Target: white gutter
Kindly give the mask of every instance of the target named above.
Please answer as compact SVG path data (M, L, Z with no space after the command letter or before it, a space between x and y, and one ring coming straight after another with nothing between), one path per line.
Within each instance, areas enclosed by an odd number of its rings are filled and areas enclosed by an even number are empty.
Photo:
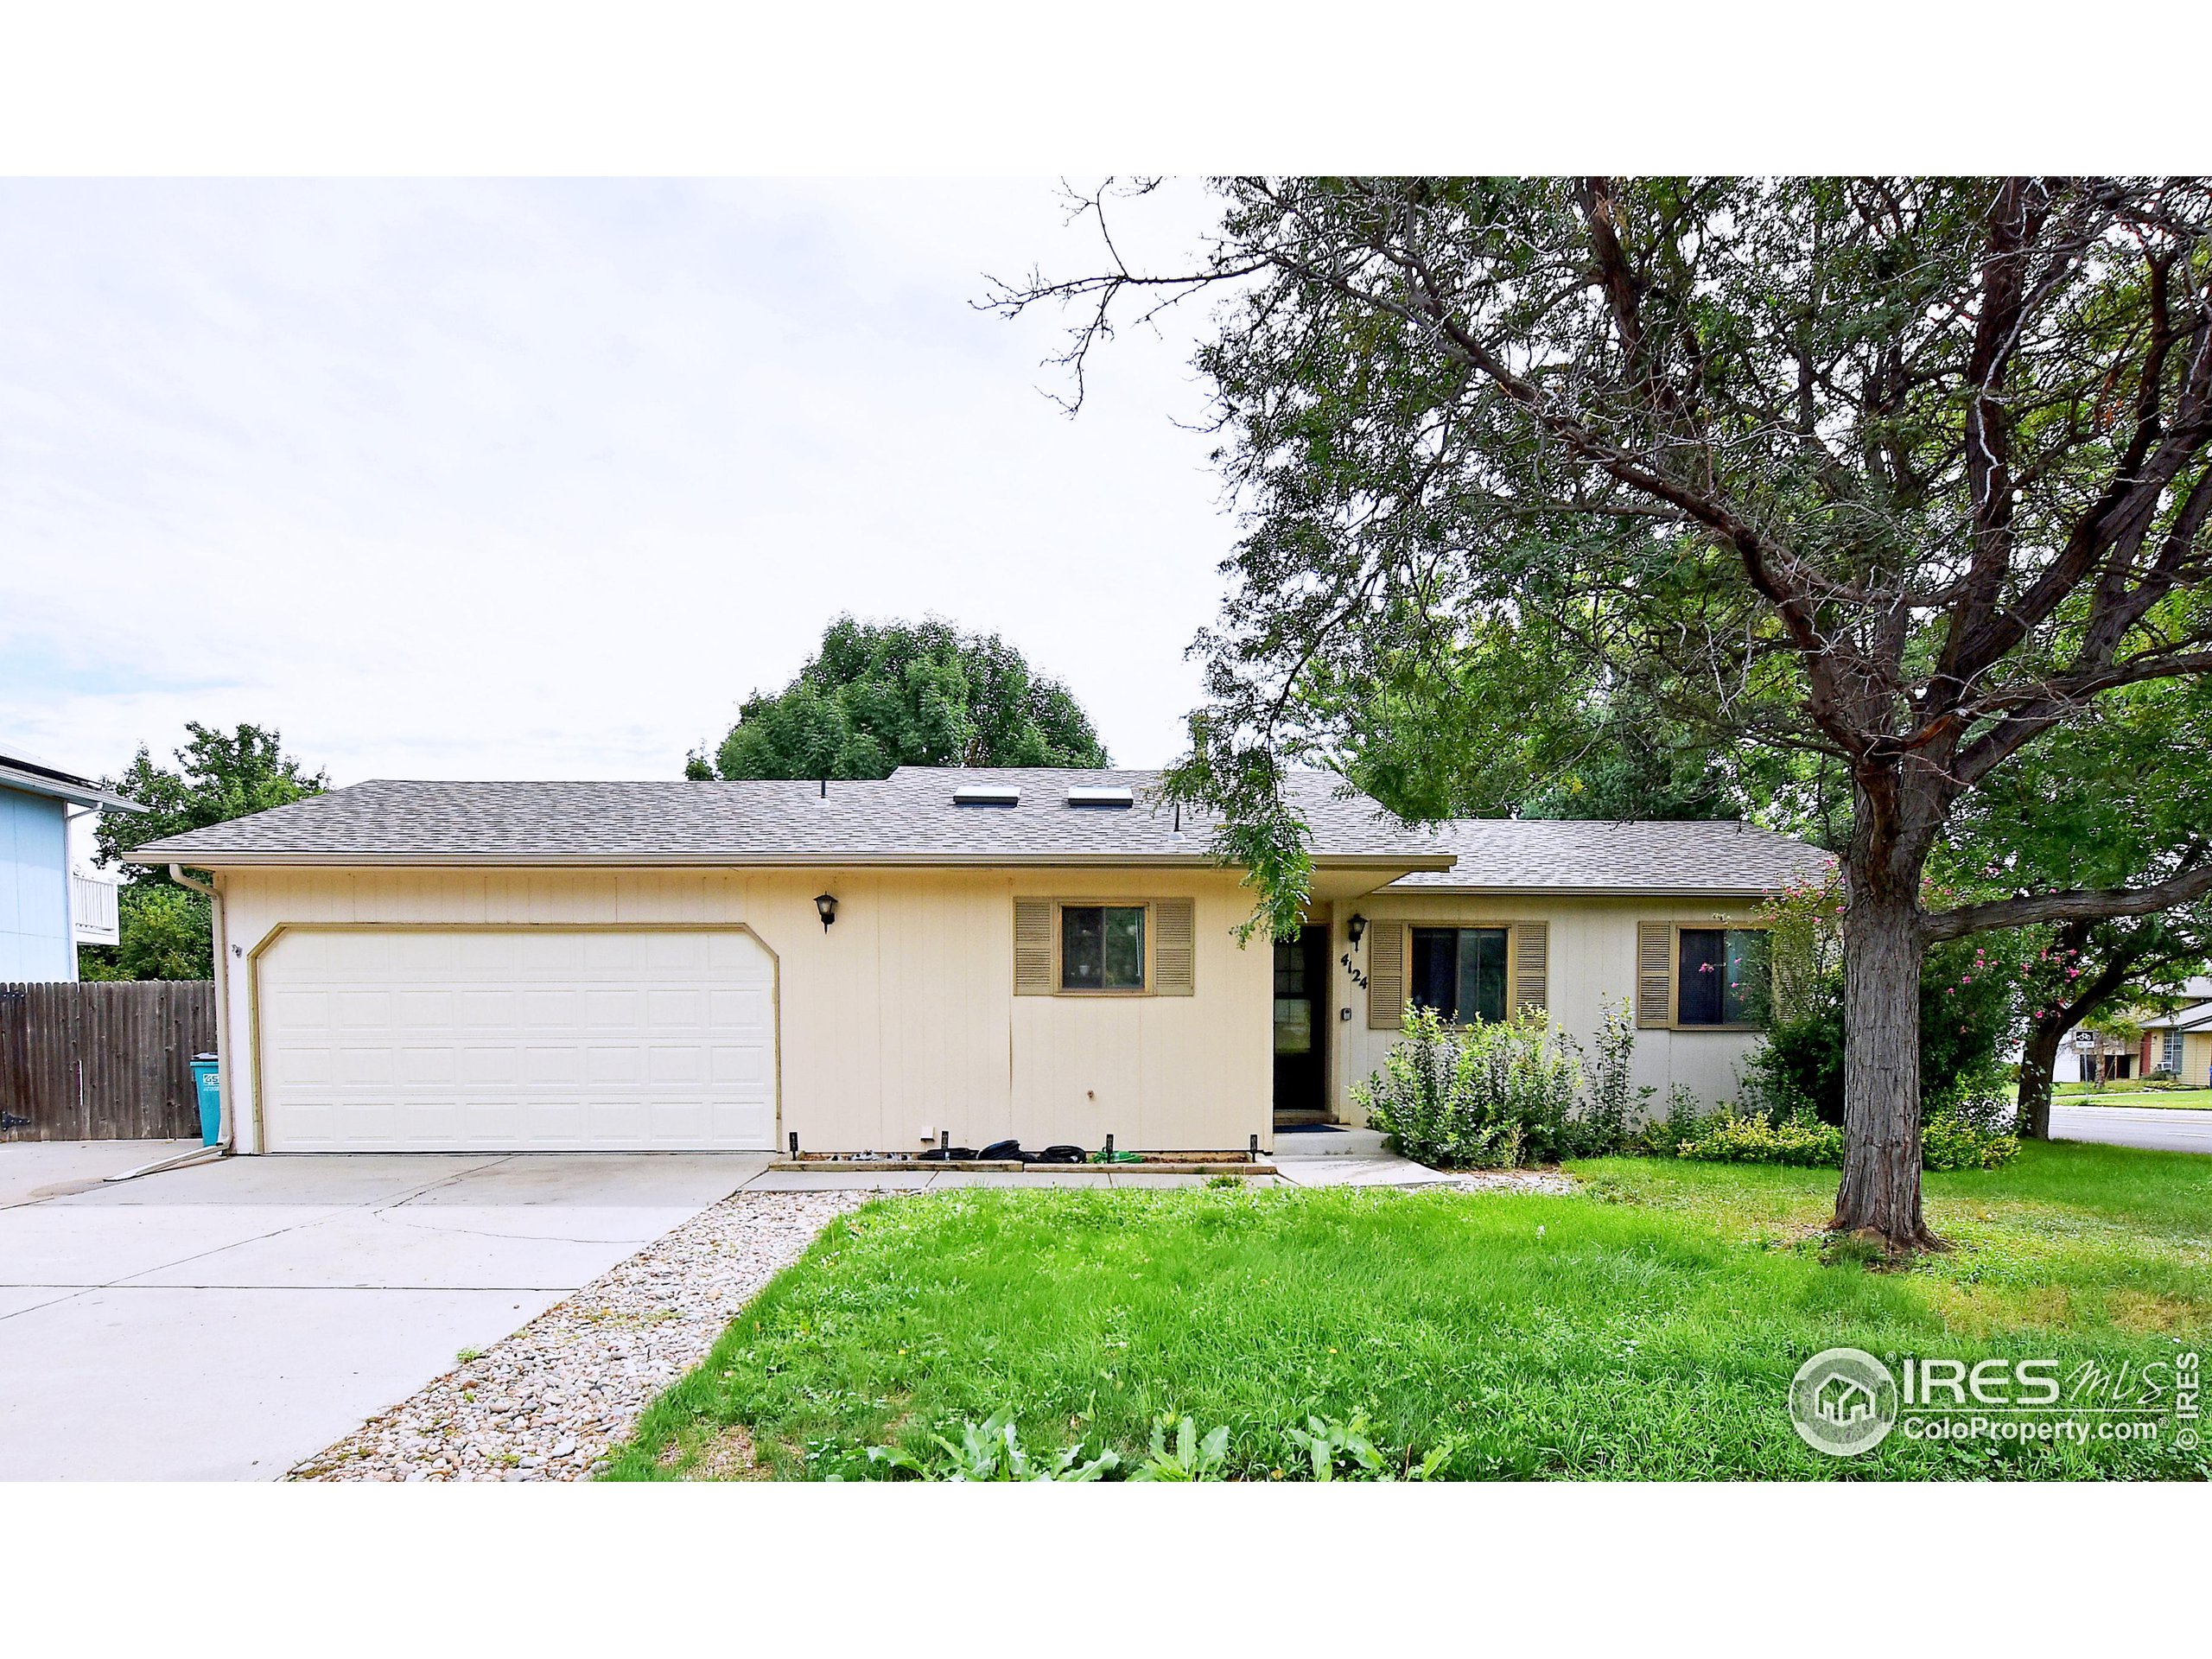
M169 864L168 875L179 885L210 896L213 913L213 946L216 967L217 1008L217 1052L221 1069L219 1072L219 1116L218 1141L106 1178L107 1183L120 1182L219 1160L232 1153L232 1093L227 1075L229 1047L227 1027L228 986L226 969L226 920L221 893L213 885L186 874L180 864Z
M890 853L864 851L791 853L704 852L695 854L531 854L493 850L454 853L346 852L195 852L188 855L199 868L593 868L619 870L671 868L809 869L828 871L882 868L969 868L1024 869L1113 867L1235 868L1208 855L1128 852L1026 854L1013 850ZM1318 854L1313 861L1316 868L1370 868L1442 872L1453 867L1456 854ZM152 865L164 861L158 845L143 856L129 856L124 861Z

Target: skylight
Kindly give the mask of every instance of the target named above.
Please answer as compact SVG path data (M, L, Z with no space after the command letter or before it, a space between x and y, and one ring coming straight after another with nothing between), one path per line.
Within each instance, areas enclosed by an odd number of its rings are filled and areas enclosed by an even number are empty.
M1013 807L1019 804L1021 792L1017 786L995 785L968 785L956 787L952 799L956 806Z
M1126 785L1071 785L1066 791L1066 804L1071 807L1106 808L1128 808L1134 804L1134 789Z

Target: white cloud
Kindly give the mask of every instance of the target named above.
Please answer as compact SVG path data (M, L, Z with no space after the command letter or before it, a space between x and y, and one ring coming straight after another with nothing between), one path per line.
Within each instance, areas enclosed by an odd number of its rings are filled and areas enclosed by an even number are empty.
M334 776L674 776L687 747L724 729L746 691L787 679L839 608L880 617L933 612L1004 634L1089 706L1118 760L1145 765L1173 757L1198 681L1181 651L1218 601L1217 564L1232 539L1203 436L1174 425L1203 414L1187 334L1124 335L1098 364L1090 408L1071 423L1040 394L1058 321L1004 321L971 308L987 271L1080 268L1096 255L1087 232L1065 229L1052 185L1025 182L7 183L0 187L0 728L62 764L112 771L142 740L165 752L188 719L276 724L292 751ZM1157 198L1139 226L1166 257L1195 245L1209 208L1195 188Z

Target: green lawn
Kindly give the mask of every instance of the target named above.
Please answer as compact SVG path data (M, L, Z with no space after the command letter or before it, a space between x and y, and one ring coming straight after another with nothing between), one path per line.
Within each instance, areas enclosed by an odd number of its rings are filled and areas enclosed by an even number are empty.
M1230 1472L1259 1478L1297 1467L1284 1426L1365 1410L1380 1444L1449 1452L1442 1472L1460 1478L2206 1478L2206 1452L2143 1446L1951 1446L1891 1437L1873 1454L1839 1463L1805 1448L1783 1414L1786 1383L1804 1357L1834 1344L1891 1356L2056 1357L2062 1369L2166 1362L2212 1334L2212 1159L2089 1145L2031 1145L2007 1171L1930 1175L1932 1223L1957 1246L1900 1273L1822 1262L1817 1230L1833 1197L1833 1173L1626 1159L1578 1166L1588 1189L1574 1197L1334 1191L973 1191L876 1203L834 1227L734 1325L707 1363L652 1408L608 1471L614 1478L852 1472L860 1450L1013 1408L1033 1450L1086 1440L1138 1452L1157 1413L1231 1428Z
M2125 1092L2106 1091L2094 1094L2054 1096L2056 1103L2070 1105L2145 1107L2212 1109L2212 1088L2196 1090L2139 1090Z

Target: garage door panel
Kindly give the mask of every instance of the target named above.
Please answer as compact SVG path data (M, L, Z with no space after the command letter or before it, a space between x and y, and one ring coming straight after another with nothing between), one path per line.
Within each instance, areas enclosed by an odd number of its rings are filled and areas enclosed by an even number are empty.
M459 1050L461 1084L480 1088L512 1084L520 1080L517 1054L512 1048L471 1046Z
M452 1029L460 1024L459 1000L455 993L448 989L431 990L401 990L395 995L394 1015L407 1027L413 1030Z
M616 1033L634 1029L643 1023L646 1004L645 995L638 991L602 989L588 994L585 1020L595 1033Z
M283 934L257 963L264 1143L272 1150L766 1149L776 1140L773 963L758 942L742 931L547 929L302 929Z
M520 1026L531 1032L570 1032L582 1023L584 998L581 992L564 989L534 988L522 993Z
M391 1026L395 1016L395 997L390 990L341 990L330 996L331 1024L337 1029L346 1031L372 1030L380 1032Z
M709 1026L708 997L703 990L693 988L671 988L654 990L646 996L646 1024L652 1031L675 1033L696 1033Z
M746 1085L764 1088L772 1082L772 1057L766 1045L715 1044L710 1051L710 1080L715 1085Z
M772 999L766 988L721 988L709 992L707 1018L711 1026L722 1030L768 1030L773 1023Z

